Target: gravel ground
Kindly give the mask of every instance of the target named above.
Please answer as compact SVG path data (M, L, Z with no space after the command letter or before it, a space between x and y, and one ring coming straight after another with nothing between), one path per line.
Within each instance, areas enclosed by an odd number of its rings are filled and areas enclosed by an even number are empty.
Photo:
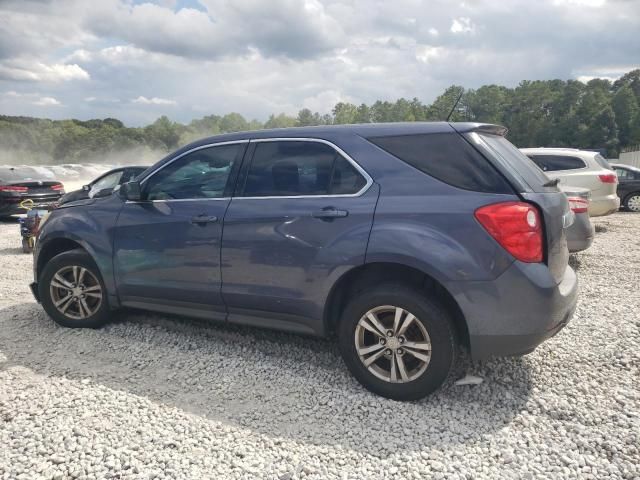
M469 373L485 379L479 386L456 386L452 381L432 397L416 403L398 403L367 393L349 376L334 345L327 341L247 328L205 325L179 319L131 312L115 315L114 323L100 330L70 330L55 326L32 299L26 286L31 279L31 256L20 253L17 224L0 225L0 479L69 478L365 479L446 478L640 478L640 289L640 215L620 213L597 221L598 233L593 248L572 258L581 282L580 304L571 324L527 357L496 360L476 365L464 360L457 366L456 377Z

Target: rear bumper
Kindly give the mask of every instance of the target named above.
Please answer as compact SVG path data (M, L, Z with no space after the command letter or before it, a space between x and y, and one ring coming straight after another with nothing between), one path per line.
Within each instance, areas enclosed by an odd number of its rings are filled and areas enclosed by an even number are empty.
M567 229L567 243L569 251L573 253L588 249L592 244L594 239L595 231L594 226L591 224L588 213L583 213L579 214L576 214L574 223Z
M20 203L26 200L32 200L34 204L32 208L41 208L48 209L52 208L54 204L56 204L62 195L47 195L45 196L29 195L16 197L6 196L0 196L0 215L13 215L26 213L28 210L20 206Z
M615 193L604 197L600 197L592 198L590 202L589 209L589 215L592 217L610 215L608 214L614 213L619 210L620 204L620 199Z
M454 296L465 317L469 332L470 353L473 360L480 360L495 356L523 355L532 351L542 342L558 333L572 318L577 303L578 283L575 272L568 265L561 283L557 285L545 265L515 262L496 280L484 282L459 282L449 290L457 291Z

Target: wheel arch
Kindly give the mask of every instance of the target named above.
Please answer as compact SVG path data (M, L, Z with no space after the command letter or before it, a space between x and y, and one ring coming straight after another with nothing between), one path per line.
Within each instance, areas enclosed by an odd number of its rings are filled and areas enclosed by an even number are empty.
M469 334L466 320L462 311L452 295L435 277L414 266L401 263L387 262L373 262L357 266L344 273L334 284L331 289L325 305L323 320L325 333L331 335L336 332L341 312L349 299L358 292L385 281L393 281L416 287L425 292L433 294L451 314L458 339L463 346L469 349Z

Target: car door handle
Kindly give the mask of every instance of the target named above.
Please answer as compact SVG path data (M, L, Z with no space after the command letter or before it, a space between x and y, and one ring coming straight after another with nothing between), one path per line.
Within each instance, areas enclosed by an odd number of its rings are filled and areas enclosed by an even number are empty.
M332 207L326 207L321 210L312 212L312 216L315 218L330 220L336 218L342 218L348 216L348 210L339 210Z
M191 218L191 223L196 224L203 225L209 223L214 223L218 221L218 216L199 215Z

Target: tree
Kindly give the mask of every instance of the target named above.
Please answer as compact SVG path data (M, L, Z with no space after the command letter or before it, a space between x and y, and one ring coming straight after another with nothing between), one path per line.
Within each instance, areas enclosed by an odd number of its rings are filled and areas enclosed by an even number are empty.
M268 129L271 128L284 128L296 126L297 119L282 113L277 116L272 114L264 125L264 128Z
M588 140L586 147L590 148L605 149L608 156L616 156L618 152L618 146L619 142L617 134L617 126L615 120L615 115L613 110L610 106L606 106L593 120L588 130Z
M314 115L310 109L306 108L300 110L297 117L297 126L306 126L317 125L319 124L318 119Z
M622 145L627 145L631 143L635 125L639 112L638 100L634 94L632 88L628 85L623 85L614 95L612 101L612 108L615 114L615 121L619 129L619 140Z
M336 124L350 124L355 123L357 114L357 107L353 104L340 102L336 104L333 110L334 122Z

